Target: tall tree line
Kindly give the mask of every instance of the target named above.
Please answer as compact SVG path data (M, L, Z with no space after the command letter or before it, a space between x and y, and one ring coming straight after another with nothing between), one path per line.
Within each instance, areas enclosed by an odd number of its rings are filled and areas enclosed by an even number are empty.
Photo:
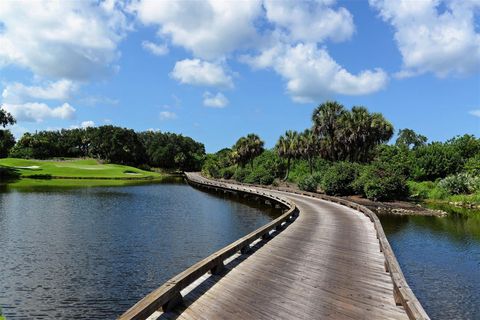
M193 170L199 170L205 154L204 145L190 138L179 134L147 131L138 133L131 129L109 125L105 126L74 129L65 129L57 131L41 131L34 133L25 133L12 148L9 153L10 157L44 159L59 157L91 157L108 162L131 165L146 165L170 169ZM0 156L7 156L0 153Z

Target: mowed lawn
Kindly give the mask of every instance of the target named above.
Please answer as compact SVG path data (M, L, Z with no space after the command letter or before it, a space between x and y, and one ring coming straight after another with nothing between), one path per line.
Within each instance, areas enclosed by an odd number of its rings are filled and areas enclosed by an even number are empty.
M32 177L51 176L51 178L66 178L103 179L131 179L162 178L161 174L155 172L151 172L128 166L113 164L102 164L93 159L55 160L43 161L45 160L31 160L11 158L0 159L0 166L10 167L18 171L23 178Z

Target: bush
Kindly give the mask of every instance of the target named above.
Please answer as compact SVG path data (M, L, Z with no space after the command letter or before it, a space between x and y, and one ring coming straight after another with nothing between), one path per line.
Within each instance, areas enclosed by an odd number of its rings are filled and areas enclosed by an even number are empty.
M246 168L238 167L237 167L233 176L231 177L235 180L239 182L244 182L249 172L248 171Z
M450 194L446 190L438 186L438 183L431 181L418 182L412 181L408 181L407 184L409 189L410 197L418 199L444 199Z
M300 190L302 190L312 192L316 192L317 190L318 182L316 178L312 175L310 175L303 178L298 182L298 186Z
M254 184L271 185L275 178L271 172L264 167L255 167L253 171L252 171L245 177L244 182Z
M231 179L233 176L235 172L235 168L234 166L230 166L225 168L224 168L220 170L220 175L221 175L223 179Z
M381 162L377 162L365 167L364 168L358 178L353 184L354 187L357 192L363 195L367 198L374 201L400 199L405 198L408 194L408 187L406 183L406 179L404 175L400 173L396 167L386 163Z
M358 175L359 169L359 165L354 163L344 162L336 162L326 170L321 180L321 186L325 193L329 195L350 195L354 193L354 190L352 184Z
M468 194L480 190L480 177L471 175L467 173L461 173L449 176L443 179L439 182L439 186L444 189L448 192L453 195L460 194Z
M220 170L217 163L215 155L208 155L206 158L204 163L202 167L202 172L205 176L213 178L220 178Z

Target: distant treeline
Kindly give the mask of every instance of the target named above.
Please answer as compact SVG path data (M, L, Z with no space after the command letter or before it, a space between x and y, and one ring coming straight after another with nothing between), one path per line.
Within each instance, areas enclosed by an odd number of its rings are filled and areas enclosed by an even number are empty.
M136 132L130 129L109 125L105 126L74 129L65 129L57 131L42 131L34 133L26 133L16 142L8 130L0 130L0 157L11 156L9 157L43 159L65 157L90 157L113 163L137 166L149 166L169 169L192 170L199 170L205 155L204 145L190 138L179 134L149 131L143 132Z
M387 144L395 132L392 124L379 113L371 113L365 107L355 106L349 110L337 102L329 101L318 106L312 113L312 127L300 132L289 130L279 138L274 149L264 150L264 143L258 135L252 134L242 137L230 148L225 148L214 154L207 155L202 170L204 174L216 178L234 179L242 182L262 184L277 184L283 181L297 183L300 189L311 191L319 190L334 195L361 195L374 200L395 199L410 197L444 199L451 195L470 194L468 201L480 199L480 140L471 134L455 137L445 142L435 142L427 143L427 138L409 129L399 130L397 139L394 144Z

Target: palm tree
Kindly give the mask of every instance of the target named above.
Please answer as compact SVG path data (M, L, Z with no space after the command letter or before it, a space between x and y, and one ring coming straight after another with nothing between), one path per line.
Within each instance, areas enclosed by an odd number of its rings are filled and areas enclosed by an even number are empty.
M254 158L261 154L264 150L264 143L257 134L249 134L245 137L241 137L236 143L233 147L232 156L233 160L237 163L244 167L246 163L250 163L252 170L253 168L253 162Z
M287 158L287 167L286 174L284 180L288 179L290 169L291 159L296 158L299 154L299 135L297 131L288 130L285 134L280 137L275 147L280 158Z
M338 144L336 140L339 122L338 120L345 112L343 105L333 101L326 101L326 102L318 106L314 111L312 115L313 127L314 133L319 136L322 141L322 148L320 150L325 158L332 160L337 160L338 158L337 152Z
M313 174L313 160L318 150L318 141L317 136L312 130L306 129L303 133L299 135L299 152L301 156L307 159L309 166L310 174Z

